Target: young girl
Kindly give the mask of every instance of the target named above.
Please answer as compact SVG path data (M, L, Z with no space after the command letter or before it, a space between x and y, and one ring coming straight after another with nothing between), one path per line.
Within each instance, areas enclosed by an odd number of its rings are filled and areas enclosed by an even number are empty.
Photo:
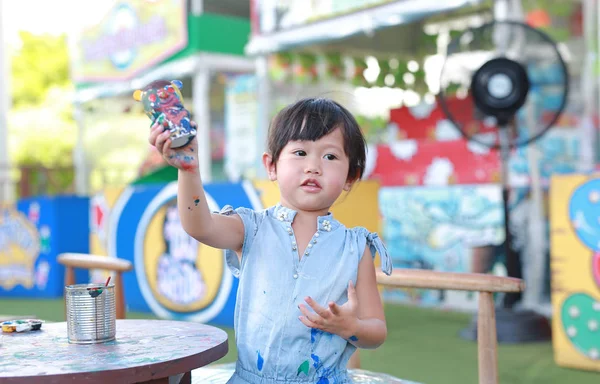
M188 146L175 150L170 148L169 132L154 124L149 140L162 154L169 164L179 169L178 184L178 201L181 224L188 234L204 244L226 250L226 260L230 269L239 280L234 322L238 355L235 373L228 383L349 383L346 365L355 348L376 348L384 342L387 332L383 309L377 287L373 258L376 251L380 254L384 273L391 274L391 262L384 246L376 233L369 233L364 227L347 228L333 217L329 210L339 196L361 178L365 167L365 140L355 119L344 107L329 99L303 99L281 110L271 124L268 136L268 152L263 155L263 162L270 180L278 182L281 201L276 206L260 211L227 207L218 213L211 213L205 199L198 164L196 138Z

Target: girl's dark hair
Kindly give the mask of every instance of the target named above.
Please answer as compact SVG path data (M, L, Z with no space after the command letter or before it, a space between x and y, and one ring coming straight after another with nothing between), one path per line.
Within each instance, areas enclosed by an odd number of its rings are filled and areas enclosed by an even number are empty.
M273 162L276 163L283 148L291 141L304 141L308 140L315 141L330 133L338 127L342 130L344 142L344 151L349 160L349 168L347 179L353 181L361 178L365 169L366 159L366 141L356 120L348 110L333 100L324 98L307 98L298 101L284 108L274 117L269 128L268 137L268 150Z

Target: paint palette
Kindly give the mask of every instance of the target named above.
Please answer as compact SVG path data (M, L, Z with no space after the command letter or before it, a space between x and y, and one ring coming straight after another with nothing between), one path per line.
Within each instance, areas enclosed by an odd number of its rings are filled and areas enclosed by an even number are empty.
M196 134L196 129L191 126L190 114L183 105L183 98L180 90L183 86L182 82L178 80L169 81L163 80L156 80L140 90L136 90L133 94L133 98L137 101L142 102L146 115L154 122L161 123L165 130L168 129L171 133L170 137L171 141L171 148L179 148L185 146L193 139Z
M4 321L1 325L2 332L6 333L23 332L40 330L42 326L43 321L36 319L21 319L17 320Z

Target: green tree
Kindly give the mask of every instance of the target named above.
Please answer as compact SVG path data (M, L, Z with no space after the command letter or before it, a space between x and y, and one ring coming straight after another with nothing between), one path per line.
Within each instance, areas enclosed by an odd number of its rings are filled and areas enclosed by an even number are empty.
M76 129L72 116L72 87L69 75L69 59L66 36L37 35L26 32L20 32L21 45L13 48L11 59L11 74L12 108L8 115L9 141L9 150L14 165L21 170L20 182L29 185L29 190L35 194L55 194L70 190L73 180L73 162L72 153L76 136Z
M71 83L69 73L69 57L67 40L65 35L56 36L47 34L37 35L29 32L21 31L20 35L21 45L15 49L11 60L12 94L12 101L15 108L31 105L38 105L44 102L49 89L56 87L68 87Z

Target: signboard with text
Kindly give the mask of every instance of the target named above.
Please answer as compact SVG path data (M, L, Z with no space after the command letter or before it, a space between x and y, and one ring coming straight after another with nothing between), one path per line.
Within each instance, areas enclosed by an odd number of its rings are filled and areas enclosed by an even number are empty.
M117 2L97 24L89 26L83 30L71 36L70 47L72 77L75 82L89 82L128 79L173 55L185 47L188 41L186 0L125 0Z

